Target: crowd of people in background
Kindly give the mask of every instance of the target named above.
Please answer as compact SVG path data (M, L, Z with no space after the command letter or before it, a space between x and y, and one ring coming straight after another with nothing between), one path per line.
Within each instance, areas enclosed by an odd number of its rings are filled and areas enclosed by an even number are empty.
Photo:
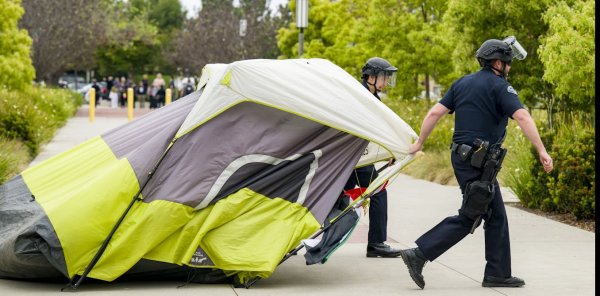
M195 91L197 79L186 71L186 75L180 75L176 77L170 76L167 84L161 73L157 73L150 82L148 74L144 74L141 80L136 82L132 79L124 76L120 77L116 77L110 76L102 78L101 83L94 78L90 88L94 88L96 94L95 98L96 106L100 104L102 99L108 101L111 108L127 107L127 103L128 89L132 87L134 95L134 107L145 108L147 102L150 109L160 108L165 105L166 97L166 90L171 88L171 100L174 101L180 98L188 95ZM89 97L89 89L85 96Z

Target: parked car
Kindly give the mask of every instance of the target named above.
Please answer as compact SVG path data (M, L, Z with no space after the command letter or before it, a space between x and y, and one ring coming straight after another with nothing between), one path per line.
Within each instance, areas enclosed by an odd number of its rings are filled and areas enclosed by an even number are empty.
M84 85L80 88L76 90L77 92L78 93L82 95L86 102L89 102L89 91L93 83L89 83ZM100 88L99 98L102 99L108 100L108 94L107 85L105 82L101 81L102 82L97 82Z
M85 80L83 77L70 74L68 75L64 75L60 77L58 81L58 85L61 87L70 88L68 89L76 90L80 88L86 84Z

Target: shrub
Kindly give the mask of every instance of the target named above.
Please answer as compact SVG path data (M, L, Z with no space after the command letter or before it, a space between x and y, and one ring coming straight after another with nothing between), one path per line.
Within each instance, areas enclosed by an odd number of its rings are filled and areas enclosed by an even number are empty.
M69 117L73 115L77 107L81 102L77 95L71 91L55 89L50 89L30 87L23 91L12 91L5 89L0 89L0 136L4 138L19 140L27 147L31 156L35 156L39 151L40 146L51 139L56 129L62 126Z
M29 150L32 155L37 154L39 146L44 137L43 132L48 129L42 128L44 122L43 119L44 115L37 105L29 103L29 100L25 100L23 94L19 92L7 92L5 91L0 93L0 135L6 138L21 140Z
M78 106L82 104L83 100L81 96L76 93L69 90L50 88L35 88L34 87L27 89L25 94L34 101L33 102L43 113L48 115L49 124L55 129L62 126L66 121L68 119L73 116Z
M554 169L550 174L545 173L539 164L531 163L530 170L531 179L526 183L526 188L520 198L527 207L541 209L545 211L554 211L562 213L572 213L579 219L595 219L595 140L593 128L576 120L571 124L558 124L552 132L543 133L543 140L554 161ZM539 162L537 153L532 147L533 162Z

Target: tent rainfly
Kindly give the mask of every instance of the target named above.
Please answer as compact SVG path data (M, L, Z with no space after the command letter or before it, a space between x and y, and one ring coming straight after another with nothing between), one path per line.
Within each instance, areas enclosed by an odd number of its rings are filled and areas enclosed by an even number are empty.
M245 284L253 279L269 277L283 257L324 225L353 169L364 165L394 159L394 163L381 172L364 194L371 192L398 173L413 157L407 153L410 144L418 137L411 127L371 94L353 77L331 62L321 59L292 59L288 60L248 60L225 64L209 64L204 68L198 91L122 126L96 137L24 171L0 186L0 277L18 279L71 279L71 287L77 287L85 277L107 281L119 279L174 279L205 283L225 282Z

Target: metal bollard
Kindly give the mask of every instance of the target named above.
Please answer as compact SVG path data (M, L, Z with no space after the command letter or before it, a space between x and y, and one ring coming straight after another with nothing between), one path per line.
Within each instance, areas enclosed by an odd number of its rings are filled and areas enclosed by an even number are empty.
M133 92L133 88L128 88L127 91L127 99L128 113L127 111L128 117L128 121L131 121L133 118L133 99L134 101Z
M171 88L167 88L166 91L165 106L170 104L171 102L172 93L172 89Z
M95 90L92 86L89 90L88 94L89 102L89 120L90 122L94 122L95 118Z

